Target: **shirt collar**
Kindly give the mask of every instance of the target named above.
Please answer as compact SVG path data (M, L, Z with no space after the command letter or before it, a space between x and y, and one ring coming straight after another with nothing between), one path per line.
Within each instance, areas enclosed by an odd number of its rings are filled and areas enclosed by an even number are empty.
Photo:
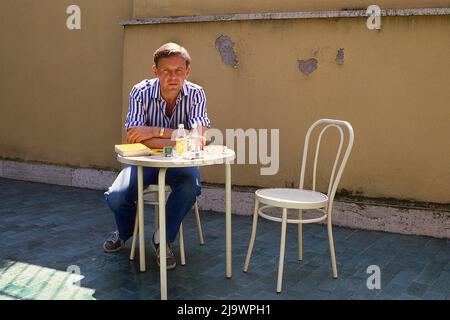
M181 89L181 91L182 95L187 96L188 94L188 90L187 85L185 80Z

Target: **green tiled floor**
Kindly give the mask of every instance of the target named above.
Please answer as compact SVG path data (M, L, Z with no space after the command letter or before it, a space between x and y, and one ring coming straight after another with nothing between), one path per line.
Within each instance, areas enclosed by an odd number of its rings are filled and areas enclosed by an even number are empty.
M7 260L1 260L0 265L0 300L32 299L33 300L93 300L94 290L78 286L77 283L84 277L74 273L61 271L32 264Z
M334 233L339 279L332 279L326 229L323 225L304 225L304 261L296 261L296 228L292 225L288 226L283 292L279 295L275 293L277 275L280 233L280 224L260 219L253 257L248 273L243 273L242 269L250 235L252 219L248 216L233 216L233 279L227 280L225 276L225 218L223 213L201 212L206 244L199 246L194 215L190 213L184 222L187 265L168 272L169 299L401 299L450 299L450 240L339 228L334 228ZM0 241L0 297L4 299L159 299L159 273L154 253L149 243L153 214L148 210L146 258L147 272L140 274L138 261L128 261L130 242L125 249L115 254L105 254L102 249L102 242L114 228L113 216L105 204L102 192L98 191L0 179ZM378 265L381 271L381 289L368 290L367 285L369 265ZM80 287L70 285L66 269L72 265L79 266L82 277ZM174 244L178 259L178 245Z

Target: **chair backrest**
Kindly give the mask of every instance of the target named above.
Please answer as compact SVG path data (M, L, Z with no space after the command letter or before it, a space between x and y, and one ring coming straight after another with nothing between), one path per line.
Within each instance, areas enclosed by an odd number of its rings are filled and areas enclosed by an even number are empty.
M349 122L345 121L330 119L320 119L313 124L308 130L305 140L302 162L299 188L304 190L305 171L306 167L308 150L311 134L316 127L325 125L322 129L318 137L315 152L313 170L313 179L312 190L315 191L316 185L317 163L320 145L323 133L330 128L335 128L338 130L340 138L339 146L337 151L329 182L327 195L329 199L329 203L332 204L335 194L337 188L352 148L354 140L354 134L353 129ZM348 138L344 154L342 158L340 157L345 138L344 135L344 129L346 129Z

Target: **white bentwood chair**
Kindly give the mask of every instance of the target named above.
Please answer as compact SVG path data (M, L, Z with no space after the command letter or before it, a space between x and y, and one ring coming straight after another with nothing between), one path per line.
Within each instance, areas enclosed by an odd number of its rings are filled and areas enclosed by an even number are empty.
M332 209L334 197L352 148L354 140L354 135L352 126L348 122L339 120L327 119L320 119L313 124L306 133L302 162L299 188L282 188L260 189L255 192L255 205L253 219L252 232L243 271L247 273L255 241L258 216L265 218L272 221L281 222L281 235L280 250L277 285L277 292L281 293L285 251L286 231L287 223L291 223L298 224L298 260L303 260L302 243L302 224L319 222L327 219L327 226L332 268L332 272L333 278L338 278L332 230ZM316 185L317 163L320 145L323 133L330 128L335 128L339 131L340 140L330 178L328 186L327 194L316 191ZM316 127L323 127L318 136L315 151L312 180L312 190L308 190L304 189L305 176L309 143L311 134ZM315 218L303 219L302 210L317 210L321 212L321 216ZM265 209L274 208L282 208L282 216L280 217L270 213L264 212ZM296 218L288 218L288 209L293 209L298 210L298 214ZM345 152L341 158L341 152L343 148L345 139ZM259 209L260 203L265 205ZM345 138L344 129L346 133L347 138Z
M200 245L204 245L204 241L201 222L199 212L197 200L194 205L194 213L195 213L198 232L199 241ZM181 265L186 265L185 257L184 240L183 231L183 227L180 223L179 234L180 255ZM136 241L138 232L138 219L136 214L131 250L130 255L130 260L134 260L135 258ZM157 200L152 201L150 200L144 200L144 204L149 204L155 206L155 215L154 226L158 227L159 223L159 204ZM158 189L158 185L151 185L146 189L144 191L144 196L148 194L155 194L155 199L157 199ZM166 185L165 189L166 193L171 192L171 187Z

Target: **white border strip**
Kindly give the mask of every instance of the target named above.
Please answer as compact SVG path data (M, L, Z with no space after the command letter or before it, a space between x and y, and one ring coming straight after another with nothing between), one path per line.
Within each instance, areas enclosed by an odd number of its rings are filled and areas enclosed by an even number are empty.
M24 162L5 160L0 160L0 177L17 180L27 181L60 185L101 190L107 190L115 179L118 173L113 171L84 168L73 168L62 166L48 164Z
M162 17L142 19L134 19L121 21L120 25L124 26L139 25L169 24L182 23L218 22L227 21L269 20L302 19L327 18L339 18L368 17L366 10L342 10L340 11L315 11L293 12L269 13L228 14L224 15L187 16L173 17ZM450 8L401 8L397 9L381 9L381 16L429 16L450 15Z

